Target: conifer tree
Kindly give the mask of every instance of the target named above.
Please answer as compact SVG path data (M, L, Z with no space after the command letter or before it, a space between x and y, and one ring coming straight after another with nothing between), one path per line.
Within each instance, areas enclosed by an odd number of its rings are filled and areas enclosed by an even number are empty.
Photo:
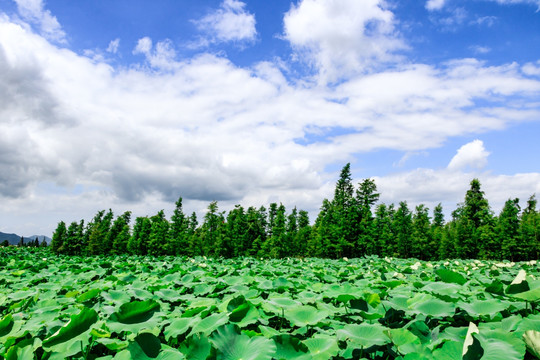
M187 218L183 211L182 197L180 197L175 204L176 205L175 209L171 218L170 235L170 253L176 255L188 255L189 251L189 233L188 235L189 218Z
M520 223L520 246L521 244L520 255L521 259L525 260L532 259L539 259L540 255L540 212L536 210L537 202L535 195L534 194L527 200L527 205L521 216Z
M501 259L508 259L512 261L517 260L521 260L521 252L522 248L520 238L519 227L519 212L520 214L519 198L512 199L508 199L505 204L498 218L496 231L500 245Z
M127 247L128 253L136 255L148 255L148 244L151 231L152 224L151 220L147 217L137 217L133 228L133 232L128 242L128 246Z
M169 223L165 217L164 210L161 210L155 215L150 218L151 224L150 233L148 241L148 254L156 256L157 255L165 255L167 252L167 246L169 243Z
M441 259L441 248L443 241L445 221L444 218L443 208L441 203L437 204L433 211L433 219L430 226L430 235L431 243L429 244L430 254L430 259Z
M399 202L399 206L394 215L393 228L396 235L397 241L397 256L404 258L407 258L411 256L413 251L412 234L413 229L412 226L412 216L406 201Z
M66 230L66 225L64 221L60 221L57 226L57 227L52 236L51 249L54 253L59 253L59 251L62 247L66 238L67 228Z
M413 229L412 236L413 242L412 247L411 256L422 260L426 260L430 257L432 257L432 252L435 248L429 248L432 244L432 234L430 230L431 227L430 218L428 214L429 210L424 204L416 206L412 219L412 225Z
M72 222L67 229L65 239L62 246L59 250L59 252L68 255L81 255L81 250L82 245L81 240L82 240L79 235L79 223L75 222Z
M382 256L395 256L396 252L396 246L395 237L392 224L393 224L394 211L393 204L389 206L383 203L376 206L374 221L374 238L371 250L371 254Z
M360 256L364 254L372 255L377 253L375 242L376 242L372 209L374 205L379 199L380 195L377 191L377 187L373 179L364 179L359 185L358 189L356 191L356 201L359 209L356 211L357 233L355 235L358 239L358 243L353 255L356 256Z

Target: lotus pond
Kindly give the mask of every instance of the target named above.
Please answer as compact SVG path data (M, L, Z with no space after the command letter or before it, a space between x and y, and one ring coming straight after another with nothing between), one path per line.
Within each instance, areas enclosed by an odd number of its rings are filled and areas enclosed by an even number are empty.
M159 257L70 257L54 256L42 249L0 248L0 358L7 359L298 359L518 359L540 359L539 271L535 262L521 263L478 261L419 262L415 260L370 258L337 260L315 259L260 260L251 258L220 259Z

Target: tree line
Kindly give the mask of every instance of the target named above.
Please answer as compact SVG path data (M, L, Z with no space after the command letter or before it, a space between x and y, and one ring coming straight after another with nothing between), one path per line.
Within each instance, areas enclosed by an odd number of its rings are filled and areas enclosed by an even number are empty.
M538 259L540 250L540 214L535 196L531 195L522 211L518 199L509 199L497 217L491 209L478 179L473 179L462 203L452 212L450 221L445 221L442 205L437 205L432 212L422 203L411 210L405 200L397 205L378 203L380 195L373 179L365 179L354 187L349 163L342 170L336 185L333 199L324 200L314 224L310 224L308 212L294 208L289 213L283 204L271 203L268 208L244 207L237 205L227 213L219 210L216 200L210 203L200 224L195 211L190 215L184 213L181 196L177 202L171 218L167 219L163 210L152 216L137 217L131 225L131 211L115 217L112 210L98 212L90 222L73 222L68 226L62 220L54 232L51 245L52 251L59 254L77 255L119 254L230 257L250 256L279 258L284 257L321 257L336 258L372 255L433 260L452 258L504 259L514 261Z

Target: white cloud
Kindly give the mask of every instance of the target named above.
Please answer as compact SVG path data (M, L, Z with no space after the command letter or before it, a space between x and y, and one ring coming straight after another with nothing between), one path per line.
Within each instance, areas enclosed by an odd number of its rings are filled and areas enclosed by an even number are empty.
M114 54L116 54L118 50L120 42L120 39L118 38L115 39L110 41L110 42L106 50L108 52Z
M540 0L493 0L491 1L495 1L500 4L530 4L538 6L539 10L540 8Z
M426 9L430 11L439 10L443 8L445 4L446 1L444 0L428 0L425 5Z
M254 41L256 37L257 33L255 26L256 24L255 16L245 10L246 3L236 0L224 0L218 9L199 20L195 21L198 28L202 31L211 36L203 42L227 42L232 41L237 42Z
M168 39L158 42L154 48L152 41L149 37L144 37L139 39L136 46L133 51L134 54L141 54L145 55L147 62L154 68L165 70L171 70L179 65L175 62L176 52L171 41Z
M114 67L57 47L24 27L0 17L0 95L0 132L3 136L0 146L0 195L3 205L0 217L11 220L33 207L58 219L88 218L99 209L110 206L119 212L131 208L141 216L173 204L178 196L186 198L186 209L201 210L212 200L219 200L223 210L235 203L258 206L274 200L316 212L324 196L331 196L335 178L325 168L353 160L356 155L382 148L417 152L440 146L447 138L503 128L514 122L534 120L540 118L540 109L534 104L540 93L540 79L528 76L518 64L489 67L474 59L456 60L440 66L414 64L346 79L338 86L328 87L286 81L279 64L266 62L247 68L238 67L226 59L207 54L179 61L169 40L154 42L149 38L141 38L133 51L144 56L149 66ZM381 192L398 197L400 189L399 178L381 179ZM466 184L461 168L444 170ZM445 176L437 175L432 185L434 197ZM521 181L523 186L535 179L534 174ZM419 196L431 190L427 186ZM430 169L419 173L430 175Z
M540 61L535 62L537 63L528 63L524 65L523 64L522 71L523 73L530 76L540 76Z
M475 46L471 46L470 49L476 54L487 54L487 53L491 52L491 48L484 46L477 45Z
M392 12L386 8L383 1L377 0L366 0L362 1L352 0L335 1L313 0L303 0L297 6L293 6L285 16L284 21L284 36L291 44L301 58L312 62L318 71L321 83L336 81L348 75L362 73L385 62L396 60L396 51L406 48L404 43L399 37L395 29L395 20Z
M48 39L61 43L66 43L66 35L56 17L52 15L50 11L45 9L44 6L43 0L13 0L16 2L18 11L20 15L23 19L39 26L42 34Z
M487 164L487 160L489 153L485 149L482 141L477 139L469 143L464 145L459 149L458 148L457 154L453 157L448 165L448 169L452 170L461 169L468 167L478 169L484 168Z

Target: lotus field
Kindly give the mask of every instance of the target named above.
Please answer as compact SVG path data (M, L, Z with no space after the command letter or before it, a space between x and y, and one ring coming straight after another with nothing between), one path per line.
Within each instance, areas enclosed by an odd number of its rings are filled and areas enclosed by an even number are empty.
M9 359L266 359L502 359L507 360L540 358L539 272L535 262L521 263L478 261L419 262L415 260L370 258L333 260L309 259L260 260L251 258L225 259L159 257L73 257L53 256L46 250L0 248L0 358Z

